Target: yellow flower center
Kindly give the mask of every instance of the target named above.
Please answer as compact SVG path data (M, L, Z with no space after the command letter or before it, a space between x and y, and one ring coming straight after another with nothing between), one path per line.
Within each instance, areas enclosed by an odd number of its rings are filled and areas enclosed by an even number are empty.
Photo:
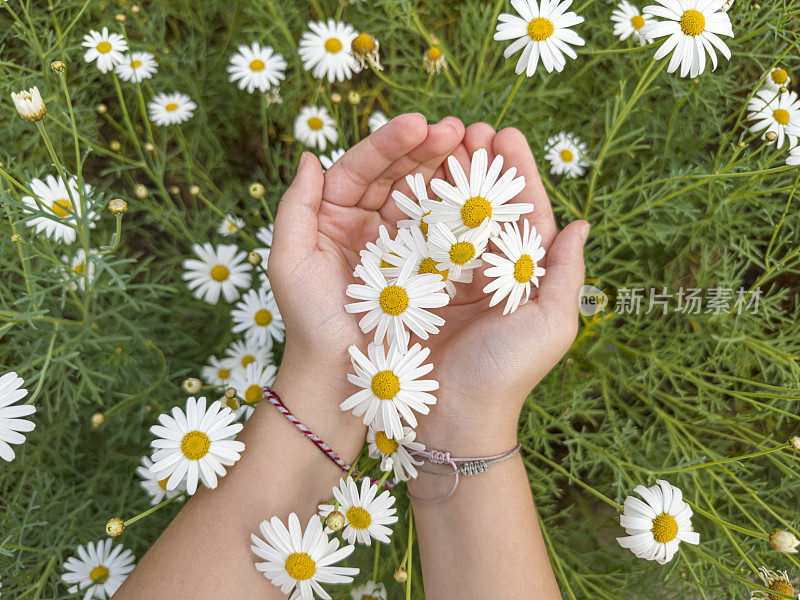
M65 199L59 199L52 203L51 209L54 213L60 217L67 217L73 209L72 205L69 200Z
M135 69L140 67L142 66L142 62L139 60L132 60L130 64L131 67Z
M478 227L484 220L492 216L492 205L484 198L477 196L471 198L464 203L461 210L461 215L464 225L470 228Z
M272 315L270 311L266 309L260 309L255 313L254 318L256 325L263 327L267 326L271 323L273 319Z
M223 368L218 370L218 378L222 380L227 380L230 376L230 369L226 368Z
M252 355L246 355L242 357L241 362L242 367L245 368L250 364L256 360L254 356Z
M563 161L568 163L573 161L574 155L572 151L568 149L564 149L560 152L560 156L562 160Z
M354 528L360 530L367 529L371 523L371 518L369 513L364 508L353 506L348 509L346 513L346 517L349 525Z
M363 595L361 598L361 600L379 600L377 597L369 595Z
M205 456L208 452L210 447L210 439L206 434L200 431L195 430L187 433L183 438L181 444L181 451L188 460L199 460Z
M429 226L425 219L430 213L432 211L427 211L421 216L419 225L420 229L424 236L428 236L428 230Z
M392 265L384 259L381 259L380 264L380 268L392 268Z
M705 17L701 12L693 9L691 9L684 12L680 20L680 27L685 35L693 37L699 35L704 31L705 25Z
M250 62L249 67L251 71L257 72L261 71L265 68L265 64L262 60L258 59L254 59L254 60Z
M645 22L644 18L640 15L635 16L631 18L631 23L634 28L634 29L638 30L642 28L645 24Z
M677 536L678 530L678 526L674 517L666 513L662 513L653 520L653 525L651 530L657 543L666 543L672 541Z
M263 395L263 390L259 385L253 384L248 387L245 392L244 397L245 401L249 404L252 404L262 399Z
M441 58L442 54L441 50L437 46L432 46L427 50L427 55L430 60L435 61Z
M390 400L395 397L400 390L400 386L399 377L389 370L385 370L377 373L373 376L371 383L371 390L376 397L382 400Z
M104 565L100 565L93 568L89 575L92 582L98 584L102 584L106 582L109 576L109 571Z
M475 248L473 244L465 241L461 241L452 245L449 252L449 256L452 263L456 265L463 266L475 257Z
M788 74L786 70L782 69L777 69L772 72L771 76L774 83L779 85L783 85L787 83L788 79Z
M543 41L550 37L554 32L554 24L548 19L541 16L530 21L527 27L528 36L535 41Z
M289 576L293 579L300 581L310 579L316 573L316 567L315 563L307 553L293 553L288 556L285 563L285 568Z
M774 580L767 586L772 590L785 595L794 597L795 591L790 582L785 577L781 577ZM769 600L783 600L782 597L775 594L767 594Z
M790 114L787 110L783 109L776 109L773 113L773 117L775 121L784 126L788 124L790 118Z
M112 45L107 41L102 41L96 46L96 50L101 54L105 54L111 51L112 49Z
M397 451L399 444L396 440L388 438L384 432L378 431L375 436L375 443L379 451L385 455L389 455L393 454Z
M335 38L330 38L325 42L324 46L326 51L330 53L337 53L341 51L343 47L342 43L339 39Z
M226 266L222 265L215 265L211 270L211 277L216 281L221 282L227 280L229 276L229 270Z
M381 291L379 298L379 303L380 307L384 313L393 316L397 316L403 313L409 307L409 298L407 292L401 287L397 285L389 285Z
M436 261L429 257L422 260L419 267L419 274L439 274L445 282L448 278L449 270L446 269L441 271L436 269Z
M376 46L375 38L367 33L360 33L352 42L351 47L354 52L365 55L373 51Z
M81 276L85 274L86 270L86 266L83 262L79 264L75 265L72 270L77 275Z
M168 478L164 478L164 479L158 481L158 484L161 489L165 491L167 490L167 486Z
M239 404L236 398L230 398L226 400L226 406L232 410L230 411L235 411L239 409Z
M320 118L316 117L309 118L307 123L310 129L317 131L323 128L323 122Z
M173 112L177 110L178 108L178 104L176 103L169 103L164 107L167 112Z
M514 277L516 281L523 284L529 282L531 279L534 271L535 265L530 255L524 253L516 262L514 266Z

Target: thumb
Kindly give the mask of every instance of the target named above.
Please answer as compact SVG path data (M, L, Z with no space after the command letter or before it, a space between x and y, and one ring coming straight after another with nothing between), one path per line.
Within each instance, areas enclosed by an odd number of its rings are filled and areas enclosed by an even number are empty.
M296 176L280 201L275 219L274 236L272 250L279 255L299 257L303 258L312 252L316 246L318 227L318 213L321 205L324 180L322 168L316 156L309 152L304 152L300 159Z
M589 222L579 220L571 223L560 232L552 243L546 256L546 271L538 292L538 300L543 310L555 314L560 314L567 324L574 322L577 328L580 288L584 284L585 274L583 251L590 227Z

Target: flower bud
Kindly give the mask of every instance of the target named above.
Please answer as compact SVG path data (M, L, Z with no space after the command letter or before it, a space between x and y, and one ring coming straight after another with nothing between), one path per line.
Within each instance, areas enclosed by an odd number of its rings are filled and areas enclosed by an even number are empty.
M330 98L332 103L337 104L341 102L343 98L341 94L337 92L332 92Z
M115 18L117 22L125 22L126 18L125 14L119 13L115 15Z
M797 546L800 545L800 541L792 533L782 529L777 529L770 532L769 541L771 547L778 552L789 554L794 554L798 553Z
M116 152L120 150L122 146L120 142L116 140L112 140L109 145L109 146L111 150Z
M192 377L186 379L182 382L182 386L185 391L190 394L195 394L199 393L202 387L202 382L200 379Z
M113 214L118 215L124 214L127 210L127 204L124 200L119 198L115 198L110 201L108 207L109 211Z
M142 184L137 184L134 188L134 193L136 197L140 199L144 199L148 197L149 193L146 186Z
M13 233L11 237L11 242L16 243L17 243L21 240L21 236L17 233Z
M354 90L353 90L348 93L348 94L347 98L349 103L353 105L356 105L360 103L361 99L361 97L359 93Z
M51 63L51 70L58 73L64 73L66 70L66 66L64 62L60 60L56 60Z
M107 111L107 107L105 104L101 103L96 107L96 111L100 114L105 114Z
M192 185L189 187L189 191L190 195L195 196L199 195L201 190L199 186L197 185Z
M236 392L235 388L231 387L228 387L225 391L224 396L229 399L236 397Z
M262 261L262 257L261 254L255 251L251 251L248 255L248 261L251 265L256 266L260 265Z
M800 451L800 436L795 435L789 440L789 444L796 450Z
M338 531L344 527L345 523L345 519L343 514L339 511L335 510L328 515L326 519L326 525L330 530L334 531Z
M393 576L396 582L401 583L405 583L408 578L408 573L406 568L402 567L399 567L394 571Z
M96 428L103 424L105 420L104 414L100 412L97 412L92 415L91 420L92 428Z
M777 138L777 133L774 131L768 131L765 135L766 140L771 142L776 140Z
M41 121L45 117L47 110L37 87L33 87L26 91L24 90L18 93L11 93L12 98L18 113L23 120L30 122L36 122Z
M107 522L106 527L106 532L108 536L112 537L116 537L123 533L125 527L124 522L121 518L117 517L113 517Z
M169 189L170 193L176 195L180 194L180 188L176 185L172 185Z
M249 189L249 193L252 198L257 199L262 198L265 194L265 188L262 184L258 182L250 183Z
M152 143L148 142L144 145L145 150L146 150L149 152L151 152L155 150L155 146Z

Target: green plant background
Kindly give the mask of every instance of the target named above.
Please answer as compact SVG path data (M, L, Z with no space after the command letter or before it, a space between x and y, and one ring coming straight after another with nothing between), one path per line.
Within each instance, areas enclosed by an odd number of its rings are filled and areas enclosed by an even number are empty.
M138 13L128 1L13 0L0 6L0 154L4 171L23 184L54 171L36 127L17 118L8 94L37 84L48 106L46 126L67 169L76 171L67 103L50 61L63 59L80 137L84 177L108 200L119 196L128 202L119 248L104 258L89 294L70 294L53 264L65 251L26 227L18 191L6 177L0 193L0 371L16 370L25 380L38 424L11 464L0 463L0 578L4 597L40 600L70 597L59 580L62 562L77 545L102 538L109 516L131 517L150 507L133 471L149 448L151 426L159 413L185 401L179 383L231 343L229 306L195 302L181 280L180 264L196 241L231 242L215 233L220 216L204 202L245 218L249 234L269 220L304 148L292 139L292 122L302 104L326 104L340 124L345 149L367 134L366 119L377 108L391 115L417 110L433 122L451 113L466 122L495 121L517 80L512 60L501 57L505 45L492 41L497 12L513 10L506 1L371 0L342 8L335 0L276 0L140 2ZM523 81L501 124L523 130L545 175L545 138L563 130L575 132L589 144L591 169L579 180L544 179L560 223L584 216L594 225L587 248L587 279L611 295L611 309L585 321L570 353L532 393L521 416L520 437L548 548L565 599L748 598L759 565L800 574L798 558L773 552L763 537L777 526L797 533L800 455L785 444L798 429L800 319L798 313L800 234L796 191L800 170L783 166L786 152L761 143L743 127L743 108L765 70L778 62L800 77L800 1L790 0L737 1L730 13L737 38L729 43L734 58L695 80L679 78L652 60L654 46L640 48L612 37L612 1L583 0L572 7L587 20L575 28L588 42L561 74L542 71ZM183 91L200 105L193 119L179 127L155 131L155 151L141 150L147 138L135 88L123 82L122 91L135 133L127 126L112 79L82 61L81 36L103 26L127 33L131 47L155 53L160 72L141 88L145 100L157 91ZM694 508L700 547L683 546L674 560L664 567L636 559L613 541L621 532L616 508L637 484L652 485L659 476L680 487ZM303 71L295 45L310 18L340 17L380 40L384 74L365 72L342 84L319 83ZM612 310L618 289L680 287L762 289L758 314L621 314ZM274 46L289 62L281 103L270 106L228 83L225 66L238 45L254 41ZM175 503L131 525L118 540L140 557L179 508ZM401 517L389 549L382 550L377 572L395 599L407 593L390 575L405 551L406 525ZM425 73L421 56L435 37L451 67L439 76ZM92 245L112 245L116 219L103 209ZM353 91L361 93L358 105L331 103L331 92ZM258 181L268 188L264 204L248 196L248 184ZM373 555L360 549L353 560L371 574ZM422 597L418 565L412 578L412 597ZM146 200L134 196L137 183L150 190ZM93 428L90 417L104 412L105 424ZM769 449L770 454L730 460Z

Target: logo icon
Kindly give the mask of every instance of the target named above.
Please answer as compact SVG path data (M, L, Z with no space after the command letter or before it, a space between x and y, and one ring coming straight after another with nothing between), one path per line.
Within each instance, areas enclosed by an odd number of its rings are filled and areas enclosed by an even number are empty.
M606 294L600 289L592 285L583 285L580 291L579 302L579 309L581 314L588 317L604 310L608 304L609 300Z

